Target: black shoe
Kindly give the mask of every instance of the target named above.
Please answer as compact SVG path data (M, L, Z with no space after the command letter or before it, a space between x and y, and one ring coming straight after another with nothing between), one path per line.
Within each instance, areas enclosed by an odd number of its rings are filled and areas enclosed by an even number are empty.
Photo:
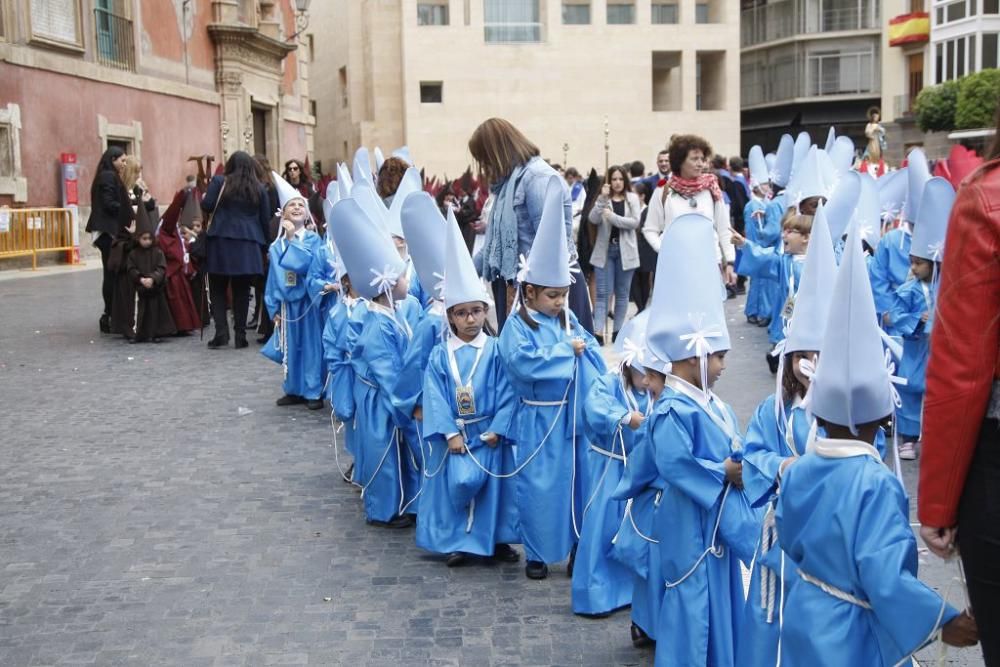
M757 325L760 319L756 316L752 315L747 317L747 321L748 323L753 325Z
M257 343L262 345L267 343L270 337L270 335L263 335L257 338Z
M398 529L407 528L413 525L414 521L410 515L401 515L403 516L398 516L387 522L377 521L368 521L370 525L392 529Z
M526 562L525 574L527 578L535 580L542 580L548 578L548 568L545 563L538 561L529 561Z
M650 638L640 627L633 622L630 631L632 644L636 648L645 648L655 645L655 641Z
M746 289L745 285L737 284L736 288L735 289L735 294L740 295L745 295L746 293Z
M217 335L208 342L207 347L210 349L217 349L222 348L228 346L229 340L228 336L223 336Z
M310 399L306 401L306 405L307 409L312 410L318 410L324 408L324 401L321 397L317 399Z
M157 337L153 337L150 341L154 344L159 344L163 342L161 338Z
M770 318L758 318L757 325L760 327L765 328L769 326L771 321Z
M253 330L257 328L259 324L258 314L255 312L247 323L247 329Z
M577 550L577 545L574 545L571 550L567 566L567 576L571 578L572 577L575 561Z
M300 396L286 394L282 398L277 399L276 404L278 406L287 406L300 404L306 402L306 399Z
M604 346L604 339L603 335L599 334L594 334L594 337L600 346Z
M461 565L465 563L467 559L466 554L459 552L453 552L448 554L445 560L445 564L449 567L456 567Z
M776 374L778 370L779 362L778 356L773 355L771 352L767 352L766 358L769 369L772 374Z
M620 330L613 332L612 341L612 343L616 343L620 332Z
M248 347L248 342L246 338L245 334L238 334L235 336L234 345L235 349L243 349Z
M131 344L136 344L145 342L145 340L143 339L132 337L126 337L126 340Z
M508 544L496 544L493 559L497 561L511 563L518 562L521 555Z
M736 292L733 287L727 285L726 288L727 295L727 299L731 300L736 298Z
M102 315L99 320L99 329L102 334L111 334L110 319L108 315Z
M352 463L344 474L343 479L345 483L351 483L353 479L354 463Z

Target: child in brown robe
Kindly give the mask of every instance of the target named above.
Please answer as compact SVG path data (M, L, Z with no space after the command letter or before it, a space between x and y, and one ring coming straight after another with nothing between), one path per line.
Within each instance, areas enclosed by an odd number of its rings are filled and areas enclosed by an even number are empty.
M159 344L161 336L173 335L176 331L169 307L165 288L166 276L166 259L162 250L154 244L154 227L144 209L140 207L137 213L135 243L127 259L128 276L135 288L138 299L134 343L150 341Z

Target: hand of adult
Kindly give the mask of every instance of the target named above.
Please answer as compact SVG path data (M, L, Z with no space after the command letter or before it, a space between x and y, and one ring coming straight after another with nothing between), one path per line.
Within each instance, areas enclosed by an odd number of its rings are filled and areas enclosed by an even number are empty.
M974 618L972 618L967 611L960 614L943 626L941 640L948 645L958 647L965 647L974 646L979 640L977 624Z
M923 540L931 552L943 559L949 559L955 555L955 540L957 532L956 527L942 528L923 525L920 529L920 535Z
M724 280L727 285L732 286L736 284L737 280L737 276L732 266L726 263L724 270Z
M746 238L735 230L731 230L731 240L732 244L738 248L742 248L746 242Z

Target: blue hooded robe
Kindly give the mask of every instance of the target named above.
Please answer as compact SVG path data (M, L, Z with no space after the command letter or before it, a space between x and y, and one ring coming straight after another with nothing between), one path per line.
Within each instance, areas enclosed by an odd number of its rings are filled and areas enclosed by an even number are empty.
M910 269L909 257L912 235L908 228L898 227L885 233L879 242L874 254L869 263L869 275L877 312L882 325L882 315L892 308L895 291L907 280ZM894 323L882 327L891 335L898 335Z
M772 304L768 331L769 343L776 344L785 338L784 331L786 323L791 318L795 294L800 284L805 255L792 255L778 252L775 248L763 248L748 240L743 249L744 251L736 268L737 273L756 279L760 277L769 278L776 281L780 288Z
M899 433L903 435L917 437L921 434L921 413L926 381L926 368L929 357L931 320L925 323L921 321L923 313L933 314L935 294L931 284L912 278L897 288L888 312L894 329L903 339L903 353L899 368L898 375L906 379L908 384L897 386L902 405L896 414Z
M437 553L458 552L492 557L496 544L518 542L517 519L513 478L498 478L481 473L472 461L471 456L494 474L509 474L514 468L513 444L506 436L512 427L511 420L516 399L506 376L496 340L484 334L476 341L462 344L457 338L437 344L431 351L423 384L424 432L427 466L422 494L419 502L416 541L418 547ZM449 364L448 343L458 347L454 351L458 372L464 383L475 365L471 380L475 413L459 416L456 398L456 384ZM469 501L458 493L450 472L459 470L454 466L465 466L464 472L478 473L483 484ZM468 454L449 454L447 438L456 432L464 436ZM501 438L495 447L488 446L479 436L488 432L496 433ZM476 364L478 349L483 350Z
M305 230L301 235L297 234L290 240L279 238L269 248L269 270L265 287L264 300L269 313L284 316L279 331L284 331L286 339L280 341L287 351L287 373L282 385L285 394L302 397L309 400L322 399L326 370L323 360L322 336L323 322L308 293L307 277L315 252L321 241L315 233Z
M768 203L758 198L753 198L747 203L743 213L747 239L762 248L776 248L781 241L780 218L768 217L766 213ZM769 319L772 314L773 302L780 298L781 286L777 281L765 276L757 276L751 280L747 293L744 312L745 316ZM765 215L761 217L753 214L758 211L764 211Z
M657 471L666 484L654 525L653 537L659 541L657 551L665 584L656 631L657 648L655 660L656 667L705 665L713 667L735 666L735 649L742 618L744 599L740 559L750 564L759 532L760 513L752 511L744 493L726 483L724 461L739 447L738 424L732 409L714 397L706 404L688 394L700 391L691 387L687 394L677 389L684 381L671 376L671 387L665 388L649 419L649 436L656 444L654 455Z
M516 459L518 467L525 466L515 478L520 530L527 560L555 563L566 559L575 543L581 508L576 478L578 470L576 458L586 442L582 421L577 418L591 379L605 371L604 361L595 339L581 327L574 313L569 313L571 334L567 335L560 318L529 311L539 328L533 331L518 314L508 318L499 339L501 352L508 377L519 399L515 407L515 425ZM587 349L578 357L570 342L573 337L586 341Z
M634 410L646 414L649 404L649 395L623 386L622 376L617 372L611 372L594 381L584 400L584 426L590 446L584 457L590 461L590 465L581 466L581 471L589 476L584 486L582 525L572 577L572 605L574 613L591 615L607 613L630 604L632 596L632 572L620 563L609 558L613 539L624 518L625 502L611 497L624 476L625 464L641 434L642 427L635 431L621 421Z
M785 471L775 517L781 547L794 563L790 570L801 579L802 573L865 602L871 610L837 598L804 578L791 588L785 603L784 619L804 619L802 623L785 623L780 641L783 666L838 667L845 665L892 666L922 646L936 628L950 621L959 613L917 578L917 544L909 523L908 499L901 485L890 470L872 453L832 459L812 450ZM851 441L825 441L836 445L865 446Z

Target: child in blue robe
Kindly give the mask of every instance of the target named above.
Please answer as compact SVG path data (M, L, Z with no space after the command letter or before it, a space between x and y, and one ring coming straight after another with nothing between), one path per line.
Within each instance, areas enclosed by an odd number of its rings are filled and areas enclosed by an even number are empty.
M934 262L911 255L910 262L912 276L896 290L888 315L897 334L903 336L903 354L898 374L908 382L897 389L903 405L896 411L896 423L902 442L900 446L900 459L916 459L916 445L921 432L921 414L925 382L926 369L930 348L930 316L934 309L935 291L936 286L931 283L934 272Z
M648 426L644 425L626 463L624 473L613 495L614 499L627 501L622 522L613 540L610 557L629 569L632 574L631 595L631 641L636 648L648 647L655 641L661 599L665 588L659 564L658 542L652 535L665 483L656 470L654 452L656 445L648 436ZM655 406L665 382L665 374L646 369L651 396L650 404Z
M445 555L448 567L460 565L471 555L515 563L520 557L509 545L519 540L513 476L514 464L513 442L509 437L516 398L506 376L497 341L484 330L489 309L487 293L477 274L455 219L443 220L431 198L420 192L404 204L404 224L416 219L411 238L422 251L418 269L426 275L448 276L438 284L436 304L447 309L448 339L433 346L423 378L422 404L427 469L419 505L416 546Z
M713 248L714 232L697 213L677 217L664 235L659 255L646 343L653 358L672 360L671 372L647 422L647 439L653 443L653 461L664 488L656 514L651 536L658 541L655 549L664 583L655 633L657 667L680 665L732 666L744 600L740 561L750 564L759 533L759 514L750 507L743 491L740 430L734 412L710 390L725 368L725 356L730 346L724 304L719 294L720 277Z
M802 272L802 265L811 234L812 216L789 214L782 223L782 250L761 247L737 235L733 236L735 245L742 246L744 251L736 269L737 273L755 278L762 277L776 280L781 289L772 304L768 334L769 342L774 346L784 339L784 330L791 316L795 298ZM777 358L769 353L767 360L772 372L777 372Z
M517 464L520 471L515 478L522 540L524 544L529 578L545 578L548 572L547 565L565 560L576 542L574 523L581 515L574 480L577 470L577 440L584 437L583 423L577 423L577 411L573 402L586 396L586 388L580 386L580 367L586 364L603 372L604 364L597 341L581 327L574 314L564 308L568 288L551 288L528 284L523 286L524 302L517 317L508 318L500 337L500 347L508 377L519 399L515 412L514 438L517 444Z
M905 224L887 232L880 240L868 265L874 300L884 329L891 335L899 335L888 314L892 307L896 290L906 282L910 269L909 256L912 234L909 228Z
M809 351L797 351L786 355L783 366L781 417L776 415L776 395L772 394L758 406L748 426L744 442L743 482L748 501L755 507L772 507L782 472L806 451L812 420L803 405L809 379L802 369L803 362L814 368L816 354ZM777 664L780 606L795 581L792 562L784 557L774 540L773 519L765 515L762 535L756 551L736 654L736 664L751 667L771 666ZM786 623L796 622L787 618Z
M624 518L625 503L612 497L624 474L626 462L641 435L642 426L651 406L644 372L630 364L624 364L617 372L608 373L594 381L584 400L584 426L590 446L583 456L592 460L590 465L580 465L581 472L590 476L583 486L587 490L583 499L582 526L572 574L572 605L574 613L593 616L604 615L632 603L632 573L620 563L609 558L613 539ZM618 339L629 338L630 328L626 323Z
M354 408L354 376L347 344L349 323L355 310L360 302L353 291L349 277L346 273L341 273L339 277L342 293L336 304L331 310L324 327L323 338L324 359L328 373L328 397L333 415L342 425L338 432L343 434L337 444L341 439L347 452L355 456L353 432ZM336 460L341 473L346 481L351 481L353 470L353 461L345 471L339 459L339 451L335 451Z
M276 181L282 204L282 235L272 243L269 249L269 267L264 296L267 312L273 314L279 348L283 354L282 364L285 375L282 386L285 395L277 400L277 405L284 406L305 403L310 410L322 408L325 373L321 336L323 324L309 294L307 282L310 265L321 241L315 233L306 229L304 225L308 217L307 203L299 193L282 181Z
M761 248L776 248L781 239L780 219L767 216L768 202L760 196L759 189L755 188L754 195L745 207L743 214L747 239ZM770 325L773 303L781 292L781 285L776 281L763 275L752 279L747 294L744 313L750 323L765 326Z
M396 411L391 401L391 391L409 339L408 328L394 305L406 297L408 286L404 272L405 266L385 229L376 224L352 198L337 202L332 208L330 225L349 276L374 276L374 280L353 281L353 286L368 302L363 324L350 349L351 361L354 372L355 463L354 480L361 486L366 518L369 523L394 528L412 526L412 518L404 513L403 508L416 490L407 485L408 472L404 465L408 453L400 431ZM347 328L348 338L353 337L350 323Z
M427 472L419 505L416 539L417 547L447 555L446 563L451 567L462 564L469 555L492 557L508 562L516 561L520 557L508 544L518 541L516 506L514 502L513 479L498 477L510 474L514 468L513 444L506 436L510 429L515 397L506 376L496 339L482 331L488 307L484 301L458 303L448 310L452 336L432 349L424 378L423 417ZM490 474L478 469L481 464ZM459 398L470 402L460 405ZM462 380L455 382L455 372Z
M517 472L515 481L521 538L525 548L527 578L542 579L548 576L548 564L566 560L577 540L582 509L578 487L578 456L585 443L582 421L578 417L592 377L605 372L604 361L595 338L584 329L566 305L572 279L564 219L563 199L565 184L555 175L546 181L542 211L531 249L518 274L521 303L516 316L507 319L500 337L500 347L507 375L519 399L515 409L513 438L516 443Z
M781 664L818 666L861 665L889 666L910 664L910 657L940 632L946 644L969 646L977 640L976 622L966 614L960 614L917 577L917 546L909 521L908 501L901 483L882 462L872 443L880 424L893 410L892 392L859 236L851 232L835 283L822 351L812 383L810 408L826 435L812 442L809 450L784 472L775 517L780 547L793 562L798 582L790 589L785 603L780 652Z

